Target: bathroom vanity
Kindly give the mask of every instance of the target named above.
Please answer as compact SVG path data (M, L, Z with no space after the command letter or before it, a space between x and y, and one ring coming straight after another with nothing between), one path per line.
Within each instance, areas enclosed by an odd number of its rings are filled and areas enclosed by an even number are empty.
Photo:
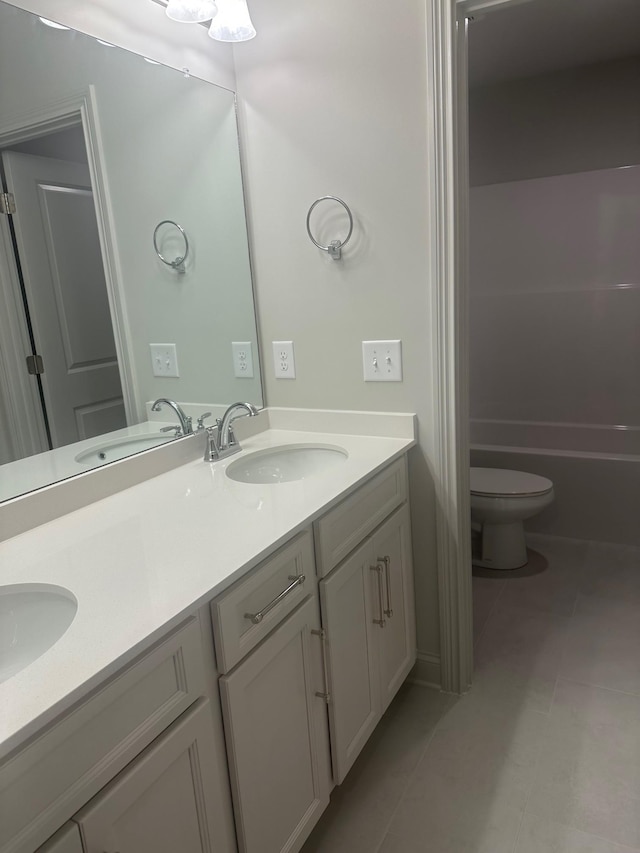
M415 661L415 626L407 482L406 452L414 444L412 416L395 416L391 437L270 428L244 441L242 453L211 465L200 460L202 437L191 437L198 459L0 544L4 584L55 584L76 596L78 610L67 632L39 658L0 686L0 853L145 853L151 851L278 853L299 850L328 803L332 787L343 779ZM237 482L225 472L239 461L310 446L342 450L343 461L290 482Z

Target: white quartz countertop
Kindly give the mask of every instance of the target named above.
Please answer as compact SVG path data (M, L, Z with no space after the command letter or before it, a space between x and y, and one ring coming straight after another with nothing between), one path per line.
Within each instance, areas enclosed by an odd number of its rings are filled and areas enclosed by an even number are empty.
M241 457L241 453L210 465L199 459L0 543L0 584L42 583L59 585L71 591L78 601L77 615L66 633L39 659L0 685L0 759L201 606L216 596L290 537L339 501L369 476L408 450L415 442L411 439L306 432L270 429L243 441L243 454L270 447L301 443L333 445L346 449L349 458L342 465L308 479L260 486L236 482L225 476L225 469Z

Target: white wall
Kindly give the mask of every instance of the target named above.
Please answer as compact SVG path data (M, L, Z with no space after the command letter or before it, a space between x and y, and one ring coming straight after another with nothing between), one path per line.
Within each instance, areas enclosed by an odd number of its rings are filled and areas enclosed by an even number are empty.
M251 0L251 13L260 37L234 48L243 144L247 171L254 268L264 354L268 405L418 412L421 443L410 458L419 649L426 654L438 654L438 632L433 490L430 469L433 433L430 294L426 250L428 188L427 184L425 3L411 0L380 11L364 0L291 3L286 0ZM338 195L351 206L356 220L354 235L340 262L332 261L312 245L305 232L305 218L312 201L326 194ZM403 383L363 383L361 341L394 338L403 340L404 376ZM294 341L297 377L295 381L275 380L270 341L282 339ZM328 204L319 218L318 237L326 242L345 233L345 218Z
M640 111L635 107L640 89L640 57L632 57L474 89L470 93L469 115L470 135L470 177L472 186L608 168L640 162Z
M192 74L231 89L236 88L231 46L210 40L204 27L182 26L168 19L162 6L149 0L92 0L86 3L75 0L2 0L10 5L16 6L143 55L178 69L188 68Z

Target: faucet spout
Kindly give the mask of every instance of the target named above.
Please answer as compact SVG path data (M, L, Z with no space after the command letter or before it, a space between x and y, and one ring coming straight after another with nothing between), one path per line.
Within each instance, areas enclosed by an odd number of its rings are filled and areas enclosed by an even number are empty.
M239 452L241 448L234 435L231 423L238 418L245 416L254 417L261 413L252 403L237 402L228 407L222 418L217 420L217 427L207 427L206 431L208 435L204 456L204 460L210 462L218 460Z
M236 444L231 426L232 421L244 416L255 417L260 413L255 406L250 403L244 402L238 402L232 404L228 407L219 423L218 439L219 451L222 452L227 451ZM244 410L239 415L238 410Z
M151 407L151 411L157 412L160 411L163 405L171 407L174 411L179 419L181 430L183 435L188 435L193 432L192 423L192 418L186 415L180 406L175 402L166 398L158 398Z

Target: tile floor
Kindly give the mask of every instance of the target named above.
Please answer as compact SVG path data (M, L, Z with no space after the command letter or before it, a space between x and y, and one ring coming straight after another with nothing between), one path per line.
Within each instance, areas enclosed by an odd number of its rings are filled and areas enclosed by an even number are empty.
M538 536L529 538L535 551L528 567L506 576L486 571L474 577L476 671L473 690L464 697L454 697L412 684L404 686L342 786L334 790L330 805L305 846L304 853L640 853L640 548Z

